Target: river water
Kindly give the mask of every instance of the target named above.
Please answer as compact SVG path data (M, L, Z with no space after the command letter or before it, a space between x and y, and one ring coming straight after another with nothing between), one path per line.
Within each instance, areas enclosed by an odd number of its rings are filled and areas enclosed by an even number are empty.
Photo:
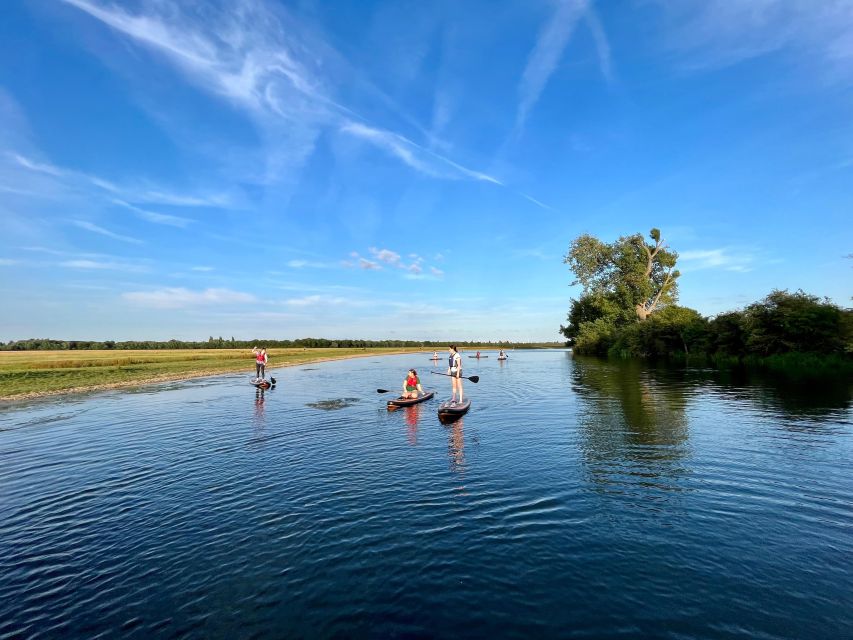
M0 638L41 637L448 637L852 638L853 634L853 436L850 385L840 380L814 387L732 377L709 370L678 370L577 358L564 351L515 351L507 362L465 359L466 375L480 375L480 384L465 383L473 409L453 426L437 422L437 403L449 396L450 379L434 375L427 355L372 357L273 370L279 386L261 395L248 383L249 373L5 406L0 411ZM376 387L397 388L412 365L438 396L425 404L389 413Z

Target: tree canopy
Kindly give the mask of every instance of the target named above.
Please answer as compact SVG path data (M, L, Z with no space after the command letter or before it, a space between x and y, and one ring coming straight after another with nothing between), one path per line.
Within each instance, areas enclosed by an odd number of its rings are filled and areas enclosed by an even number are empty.
M640 233L621 237L616 241L608 244L589 234L581 235L572 242L564 261L575 275L573 285L580 284L584 287L581 299L588 298L584 303L587 307L591 304L603 310L607 307L616 309L619 316L633 316L641 322L660 309L675 303L678 298L677 280L681 274L674 268L679 254L668 248L658 229L652 228L649 235L653 243L648 243Z

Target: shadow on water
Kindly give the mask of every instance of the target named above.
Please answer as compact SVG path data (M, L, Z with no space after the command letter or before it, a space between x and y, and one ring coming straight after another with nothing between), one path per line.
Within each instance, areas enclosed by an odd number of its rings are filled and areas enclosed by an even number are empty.
M317 409L329 411L345 409L352 406L361 400L358 398L346 397L348 398L343 398L323 400L306 404L306 406Z

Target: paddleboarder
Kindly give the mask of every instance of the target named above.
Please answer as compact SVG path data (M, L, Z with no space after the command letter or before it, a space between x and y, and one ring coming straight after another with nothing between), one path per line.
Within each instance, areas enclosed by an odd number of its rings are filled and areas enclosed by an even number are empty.
M456 345L449 346L449 364L447 373L451 376L452 385L451 406L457 402L462 403L463 399L463 388L461 375L462 373L462 359L458 352Z
M263 380L265 375L265 367L268 361L267 352L265 346L259 349L256 345L251 352L255 355L256 369L256 378L254 382L259 382Z
M415 369L410 369L407 374L407 377L403 384L403 392L402 397L405 399L417 399L419 394L424 394L418 375Z

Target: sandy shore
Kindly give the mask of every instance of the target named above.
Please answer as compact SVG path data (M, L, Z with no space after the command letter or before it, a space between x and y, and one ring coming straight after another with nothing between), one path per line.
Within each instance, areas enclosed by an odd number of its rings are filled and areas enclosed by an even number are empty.
M244 369L231 369L199 370L168 374L161 374L136 380L90 385L59 390L43 391L34 391L0 397L0 404L24 400L39 399L59 396L123 388L132 388L169 381L191 379L238 373L244 372ZM268 370L268 373L281 368L305 365L337 360L392 355L429 353L402 350L382 353L348 354L335 357L326 357L310 359L303 361L279 364Z

